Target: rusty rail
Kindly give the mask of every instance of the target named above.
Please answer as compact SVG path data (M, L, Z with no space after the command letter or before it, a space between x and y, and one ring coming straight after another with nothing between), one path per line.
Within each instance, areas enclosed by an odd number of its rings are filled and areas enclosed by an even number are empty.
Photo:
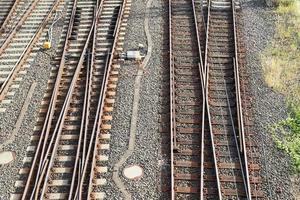
M46 187L48 184L48 182L50 170L53 165L55 154L57 153L58 143L59 145L59 140L63 127L64 122L66 117L68 107L69 107L71 99L71 96L74 90L75 86L77 80L82 66L85 58L86 53L90 40L91 37L95 27L96 20L94 17L94 19L87 38L78 63L76 67L75 73L74 73L71 84L69 88L67 96L64 102L62 111L60 113L58 121L53 132L53 139L55 136L55 141L50 158L50 159L45 176L44 182L41 194L42 197L44 195L46 191ZM44 155L47 156L48 154ZM50 144L49 147L51 146Z
M170 162L171 168L171 198L172 200L175 198L174 185L175 187L174 180L174 146L176 146L176 140L174 140L176 133L175 122L176 124L175 116L175 112L174 108L175 102L173 96L175 96L174 84L171 83L175 81L174 78L174 65L173 61L172 42L172 11L171 0L169 0L169 10L168 8L169 12L168 11L169 17L169 57L170 79L170 128L170 142L171 164Z
M241 146L240 148L237 136L235 132L233 117L228 96L227 90L226 88L227 101L229 111L230 115L230 120L232 125L234 136L235 141L242 173L244 184L247 199L251 199L251 195L250 186L248 167L246 153L246 148L244 140L243 120L242 117L241 103L240 93L238 72L237 53L237 39L236 34L235 13L235 9L234 0L231 0L231 10L233 17L233 26L235 54L235 58L233 58L234 76L235 80L236 92L237 111L238 115L238 130L241 141L240 142L244 145L240 144ZM208 55L208 37L210 30L209 31L210 23L211 0L210 2L209 0L208 10L207 31L205 59L205 63L206 67L205 67L208 77L209 68L208 61L207 63ZM244 152L244 160L241 159L240 151ZM221 186L219 178L217 178L218 180L218 187L221 188ZM219 193L219 198L222 199L222 195L223 194ZM207 78L206 83L207 83L206 87L208 87L208 81L209 78ZM226 87L225 79L224 79L225 89ZM213 139L213 134L211 131L211 136ZM209 103L208 105L208 113L209 111ZM213 146L214 148L214 145L212 141ZM221 189L218 191L221 192ZM208 95L207 98L208 100Z
M12 14L20 1L21 0L15 0L14 4L13 5L10 10L1 26L0 30L0 34L4 31L5 27L9 20Z
M39 140L39 142L37 146L36 151L32 164L23 193L22 198L22 200L25 200L27 195L30 184L34 171L36 165L38 160L38 156L40 155L41 160L44 156L46 147L49 135L50 128L53 117L58 91L59 85L63 71L63 67L65 64L66 51L68 46L68 39L70 36L72 31L74 20L77 2L77 0L74 0L71 16L70 18L67 32L62 55L59 67L58 75L57 75L53 92L51 96L51 98L42 130L41 136ZM34 182L35 182L35 185L31 194L31 199L34 197L32 196L35 192L35 188L37 187L38 180L38 176L40 176L40 170L41 172L43 166L43 162L40 161L37 173L37 177ZM42 146L42 151L41 149Z
M93 171L95 167L96 163L97 148L99 144L98 135L101 134L99 129L101 129L102 120L104 106L105 102L106 94L108 90L109 76L109 74L111 71L112 66L114 57L116 52L116 48L122 20L121 20L124 14L125 9L127 1L128 0L123 0L123 4L120 6L118 15L113 35L114 39L112 48L111 49L110 56L106 66L104 77L102 82L102 86L101 91L99 97L99 102L97 108L97 117L94 122L93 131L92 136L96 136L94 142L91 138L87 154L88 159L91 152L92 150L93 152L92 157L92 164L90 174L90 178L88 184L89 186L87 199L89 200L93 197L91 195L92 191L92 187ZM87 159L83 169L83 176L85 175L87 167ZM80 185L82 189L83 184L83 180ZM93 142L95 143L93 147L93 151L92 149Z
M2 54L4 50L10 42L11 40L17 32L19 28L25 21L40 0L35 0L31 5L26 11L25 13L16 25L11 31L3 44L0 49L0 55Z
M251 194L251 188L249 175L248 162L246 145L245 138L244 125L242 107L240 89L239 71L238 56L238 42L237 33L236 20L235 5L235 1L233 0L231 2L233 19L233 23L234 31L233 29L234 34L235 48L235 54L234 63L235 71L234 69L235 75L235 79L237 95L237 104L239 128L240 144L240 150L243 154L245 173L245 175L247 187L248 196L249 200L251 200L252 199Z
M21 68L23 63L25 62L33 47L33 46L39 38L44 28L47 24L51 16L53 11L56 9L59 4L61 0L56 0L53 4L52 8L50 10L35 33L29 42L20 56L17 62L12 69L6 79L2 84L0 88L0 100L3 100L8 90L14 79L18 73L18 72ZM7 46L17 31L17 27L22 25L25 20L28 16L24 18L23 16L22 20L19 21L18 25L14 28L12 32L6 40L0 50L0 54L2 54L4 50ZM33 9L36 5L38 1L36 1L34 5L32 5L30 9L27 10L33 10ZM30 14L26 12L27 14L28 15Z
M204 145L205 123L206 111L205 102L205 90L204 92L205 85L204 87L205 78L204 67L202 57L202 53L200 40L199 33L198 22L196 13L195 8L195 0L192 0L193 14L195 25L196 33L197 43L199 58L200 62L199 63L199 70L200 74L199 75L201 80L202 94L203 101L202 102L202 117L201 143L200 151L201 155L200 154L201 159L200 164L200 172L201 170L200 179L200 199L203 199L204 179Z
M214 137L212 129L210 112L210 108L208 100L209 99L208 94L208 90L209 90L208 86L209 78L209 73L208 54L208 43L210 22L211 2L212 1L208 0L208 6L207 4L208 10L207 17L206 32L205 53L204 74L204 81L203 79L205 90L205 98L207 110L208 121L209 125L209 129L211 141L212 148L213 154L214 166L216 174L216 178L218 195L219 199L222 199L221 185L220 180L218 168L217 163L216 152L214 142Z
M86 152L85 154L87 140L88 124L90 105L91 98L92 82L92 76L94 61L93 62L95 55L95 45L97 29L97 10L102 8L102 5L103 1L101 1L101 4L98 8L98 1L94 10L95 26L95 27L93 31L93 35L91 47L91 58L88 54L87 67L86 84L85 89L85 93L81 124L77 150L73 173L70 190L69 196L69 200L76 198L78 198L78 193L80 198L82 190L79 189L80 181L84 178L82 177L83 163L85 163L87 159L88 161L88 156L86 159ZM78 183L75 192L74 198L73 195L72 197L75 181L77 167L78 169L77 175ZM81 163L79 159L80 157L81 143L83 142Z

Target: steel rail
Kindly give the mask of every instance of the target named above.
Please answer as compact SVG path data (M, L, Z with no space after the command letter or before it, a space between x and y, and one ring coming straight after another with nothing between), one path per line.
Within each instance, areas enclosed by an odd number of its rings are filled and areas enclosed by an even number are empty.
M198 51L200 59L199 58L200 62L199 61L201 68L202 66L202 71L204 71L203 64L202 55L202 51L200 42L199 31L198 26L198 22L195 9L195 0L191 0L192 2L193 14L195 25L196 33L197 43Z
M54 129L53 134L50 142L47 149L47 153L46 153L42 162L39 163L42 163L43 170L44 172L44 168L48 167L47 169L49 168L48 165L49 167L48 163L49 165L49 160L47 156L47 154L48 156L52 147L53 140L57 138L56 133L57 135L57 124L60 124L62 116L63 115L60 115L58 120L56 124L55 131ZM36 180L41 183L43 175L42 175L38 177L37 176ZM40 184L39 184L36 190L37 194L39 191ZM67 98L69 98L70 94L70 91L68 91L68 93L66 97ZM66 104L65 102L62 109L64 112L65 106L66 108ZM53 150L52 151L53 153ZM47 177L47 174L46 175Z
M20 1L21 0L15 0L15 1L8 14L7 15L0 28L0 35L4 30L4 28L8 22L12 14Z
M243 114L241 102L240 85L239 74L238 55L238 44L236 21L235 5L235 1L231 0L232 9L233 21L233 27L235 46L235 57L234 61L236 81L237 97L237 108L239 115L240 136L241 142L241 150L243 154L245 169L245 173L247 185L247 190L249 195L249 200L251 200L251 188L249 174L248 163L246 146L245 139L244 125L243 118Z
M205 29L205 33L207 29L206 24L207 26L207 18L205 18L204 13L204 8L203 10L204 5L203 7L203 1L201 1L202 3L201 8L203 21L205 25L204 27ZM208 3L207 1L207 5L206 6L208 10ZM210 0L206 0L208 1L209 1Z
M38 198L38 192L34 193L32 193L32 195L31 199L33 199L33 195L34 195L34 199L37 200ZM43 167L41 174L41 176L44 176L46 168L47 167ZM42 182L42 179L40 179L39 181L38 179L37 188L39 188ZM47 159L44 166L46 166L48 164L49 160Z
M42 33L43 30L47 24L52 15L52 13L56 8L59 4L61 0L56 0L53 4L51 9L50 9L48 13L42 22L37 30L32 37L29 42L26 46L19 58L17 62L14 66L5 80L2 84L0 88L0 100L3 100L10 86L18 72L22 66L23 62L24 62L31 51L33 46L39 38ZM0 50L0 53L1 55L5 47L5 45L3 45ZM8 44L9 40L6 40L5 43L7 42ZM11 36L13 37L12 33ZM34 7L36 6L35 4ZM16 28L18 25L15 27Z
M204 82L205 78L203 73L204 69L202 57L202 53L200 39L199 35L198 22L195 9L195 0L192 0L193 15L194 19L195 25L196 34L198 51L200 63L198 66L199 66L199 73L201 83L202 91L202 122L201 134L200 157L201 161L200 162L200 199L203 199L204 178L204 145L205 123L205 99Z
M104 108L105 95L107 91L109 73L111 69L113 63L114 55L116 48L117 43L121 25L122 20L120 19L123 17L127 1L128 0L123 0L123 4L120 6L118 15L113 36L114 36L113 47L112 45L111 53L107 68L106 74L107 75L103 77L103 84L101 92L101 100L99 105L100 111L99 116L98 114L99 119L95 120L94 125L94 127L98 127L95 129L96 133L96 139L93 151L92 160L92 164L90 172L90 178L88 184L89 187L88 192L87 200L91 200L92 186L91 188L92 182L93 176L92 176L96 163L96 159L97 149L99 141L97 138L98 134L101 134L99 130L100 127L102 123L103 108ZM93 143L92 139L90 142L89 149L88 153L90 153L90 147L92 147L92 141ZM89 154L86 156L89 157ZM86 170L86 166L85 164L85 168ZM86 171L87 170L83 171L86 172Z
M176 123L175 118L175 100L174 102L175 96L174 92L175 88L175 82L174 78L175 74L174 69L174 59L172 53L172 27L171 29L172 21L172 11L171 0L169 2L169 15L170 33L169 37L170 51L170 103L171 101L170 109L171 121L170 125L171 135L171 198L175 200L174 181L174 167L173 163L174 161L173 152L176 147L176 128L174 128ZM202 90L203 103L202 104L202 122L201 145L201 158L200 193L200 199L203 199L203 184L204 164L204 144L205 112L205 89L204 84L205 76L203 72L204 71L200 40L199 33L197 18L195 8L195 4L194 0L192 0L193 16L195 24L197 43L199 58L199 68Z
M82 163L84 163L86 159L85 150L86 152L86 145L88 138L87 139L89 121L91 100L93 69L95 53L95 45L97 29L97 19L98 1L94 9L94 17L96 20L95 29L94 27L92 42L91 51L92 52L88 54L87 65L86 81L85 92L84 103L83 107L82 118L80 129L79 139L77 145L77 149L76 158L73 171L69 196L69 200L73 199L78 198L77 195L79 191L79 185L82 178L82 171L83 167ZM77 167L78 167L79 172L78 170L77 179L78 181L74 197L72 196L73 192ZM80 156L81 144L83 142L82 148L81 159L81 163L78 163L79 161ZM91 58L90 59L90 55L91 53Z
M82 111L80 127L79 135L77 145L77 149L75 158L75 162L73 167L73 171L71 181L68 200L75 199L76 199L76 192L74 198L73 196L73 192L76 176L77 173L77 178L79 181L81 176L80 172L81 168L80 164L80 160L84 160L84 144L82 148L82 153L80 156L82 142L86 143L85 142L86 139L85 134L86 136L85 128L87 123L88 125L88 110L88 103L90 100L89 90L90 80L90 74L91 68L89 51L88 53L86 63L86 71L87 69L86 76L86 81L84 93L83 111Z
M84 142L83 146L82 159L83 161L80 166L80 178L78 179L78 183L76 189L75 198L82 198L82 189L80 189L81 183L81 181L84 181L83 172L84 165L89 159L90 158L86 156L86 147L88 140L87 142L88 125L90 124L86 123L85 122L84 133ZM91 68L88 79L89 79L88 92L87 112L87 119L89 119L90 112L89 114L90 106L91 102L90 102L92 90L92 78L94 62L95 57L96 37L97 33L98 19L96 19L95 29L94 29L92 46L92 50L91 65L90 63ZM99 4L97 1L96 5L97 5L99 9L102 9L102 5L103 1L102 0L99 6ZM101 10L100 11L99 13L101 13ZM89 139L92 140L92 138ZM95 119L97 118L96 116Z
M99 100L97 105L97 109L93 126L91 137L90 141L89 146L86 157L87 157L84 163L82 163L82 169L81 178L77 188L78 194L79 192L79 197L82 197L83 187L84 182L86 177L85 176L89 159L92 146L92 141L96 140L95 139L96 132L98 131L98 125L97 121L99 120L101 104L101 99L103 98L103 94L102 91L104 91L104 87L106 87L103 85L105 81L104 78L102 81L100 94L99 95ZM107 55L105 65L104 72L103 76L108 76L108 74L107 70L110 58L110 52L107 52Z
M95 138L96 134L96 131L98 134L98 122L99 118L102 114L102 109L103 99L106 91L107 83L107 79L104 77L108 76L107 72L108 70L108 66L110 62L110 54L114 53L113 52L109 53L108 51L104 72L101 88L98 99L98 103L95 117L93 127L87 152L85 158L86 156L86 158L82 164L82 169L81 167L82 172L81 179L79 183L79 187L77 188L79 195L79 197L82 197L83 187L84 182L89 160L91 151L92 149L93 141L97 139ZM98 4L99 6L98 12L98 17L102 12L104 0L102 0L99 5L99 3L97 0L97 6ZM114 49L116 44L115 40L114 40L112 49ZM93 41L96 41L96 35L94 35L95 40ZM94 62L94 59L92 59L92 62ZM86 127L86 131L87 129L89 127ZM97 27L97 22L96 25ZM91 170L93 169L92 167Z
M232 127L232 130L234 135L234 139L236 147L238 153L238 157L240 165L242 170L243 182L245 186L245 190L247 198L248 200L249 198L249 194L247 190L247 184L245 179L246 179L245 173L243 169L243 163L241 158L240 151L239 147L238 140L235 128L235 125L233 117L232 110L230 106L230 104L228 92L225 80L225 77L222 78L224 78L223 82L225 86L226 98L227 103L229 111L230 119ZM235 66L234 62L233 63Z
M230 106L230 104L228 92L225 80L225 76L223 76L223 82L225 87L226 97L226 102L228 106L227 105L229 112L230 120L232 128L233 135L234 137L235 145L237 152L239 163L241 167L241 171L243 179L243 182L245 187L245 191L248 199L248 193L247 189L246 178L245 173L243 169L243 164L240 153L239 144L237 139L237 135L235 129L235 124L233 119L232 110ZM224 118L223 114L222 113L222 118ZM234 61L233 64L234 65L235 65ZM222 71L223 73L223 70Z
M208 54L208 46L209 42L208 37L209 39L210 16L211 2L212 1L208 0L208 10L207 21L206 36L205 59L204 74L206 78L204 79L205 85L205 96L207 111L208 118L209 128L210 135L212 148L213 154L214 166L216 174L217 187L219 200L222 200L221 184L220 181L218 166L217 164L216 151L214 143L214 137L212 129L211 118L210 111L210 107L208 99L209 99L208 95L209 73Z
M24 15L22 17L18 22L15 27L11 30L8 36L3 44L0 48L0 55L2 54L4 50L10 42L11 40L17 32L19 28L24 22L30 14L40 0L35 0L26 11Z
M204 150L205 142L204 144L205 127L206 107L205 88L204 79L203 66L200 66L200 64L199 64L200 78L202 90L202 113L201 136L201 145L200 149L201 157L200 165L201 169L200 180L200 199L202 200L204 195L203 193L204 187Z
M84 166L85 160L90 158L86 158L86 152L85 154L87 142L88 123L85 124L85 125L84 139L83 150L82 155L83 155L82 159L81 170L83 170ZM95 30L93 34L92 53L91 62L91 69L92 69L94 65L95 53L96 43L97 31L98 21L96 21L95 28ZM92 70L90 71L89 80L88 95L88 99L92 98L91 97L92 89L92 76L93 72ZM97 11L99 8L99 12L98 17L102 11L103 7L104 0L98 0L96 1L96 5ZM87 110L90 110L90 106L91 102L89 100L87 103ZM89 111L87 114L87 119L89 119ZM97 13L95 11L95 18L97 17ZM98 20L97 18L96 20Z
M233 121L232 111L230 107L230 103L229 101L227 89L225 81L225 77L223 77L224 79L224 84L226 89L226 93L228 108L229 108L230 118L233 130L235 142L237 150L237 152L239 160L241 166L241 170L243 178L244 186L245 186L245 190L247 197L248 200L249 198L249 194L248 185L246 180L248 176L247 177L247 172L245 175L243 164L240 153L240 150L238 142L237 137L235 130L234 119ZM235 20L233 24L234 28L234 34L235 38L234 42L235 48L235 53L237 53L236 39L235 30ZM235 63L236 65L236 61L234 58L233 61L235 77L236 79L236 72L235 70L236 68ZM234 5L233 0L232 1L232 5L231 3L232 8L232 12L233 14L234 15ZM236 89L237 96L239 94L239 90ZM250 195L250 200L251 198L251 193ZM238 104L238 100L236 100L237 102ZM209 19L208 22L209 24ZM240 129L240 124L239 127ZM233 18L235 17L233 16ZM209 71L208 69L207 71Z
M59 142L59 138L60 138L67 112L67 110L69 107L71 101L71 97L73 93L75 86L77 79L78 81L79 74L81 70L81 67L83 64L87 49L93 31L95 27L95 20L97 19L93 19L93 22L89 31L89 33L83 49L81 53L81 55L72 79L68 92L68 94L64 102L64 104L61 112L60 113L59 118L56 124L55 128L53 132L53 136L55 136L55 132L57 134L55 138L55 142L52 151L50 158L50 159L45 177L43 186L40 199L41 198L42 199L46 191L45 191L48 184L49 174L54 162L54 158L58 148ZM50 144L49 147L51 146ZM47 153L46 156L48 155Z
M210 20L210 12L211 4L211 0L207 0L207 17L206 32L206 36L205 49L204 68L204 74L206 74L207 69L206 69L208 66L207 61L208 57L207 59L208 53L208 36L209 32ZM206 82L206 80L203 81Z
M175 103L173 96L175 96L174 79L175 74L174 71L173 51L172 50L172 10L171 1L173 0L169 0L169 13L168 11L169 17L169 54L170 82L170 140L171 160L171 164L170 162L171 168L171 199L173 200L175 199L175 195L174 186L175 188L174 179L174 146L176 146L176 140L174 140L174 135L176 135L176 126L175 115L175 111L174 107Z
M72 31L75 18L76 9L77 5L77 0L74 0L73 4L72 9L71 15L69 20L69 24L67 32L65 41L62 55L58 69L59 69L52 94L51 100L49 106L51 108L50 111L50 116L46 118L45 123L43 129L43 133L45 130L45 125L46 127L46 139L48 139L49 134L51 126L52 118L53 120L54 111L56 106L56 102L58 94L59 87L63 72L68 46L69 37L70 37ZM47 140L44 140L44 144L42 153L41 157L44 157L44 151L45 149L47 144ZM53 136L51 140L52 142L53 140Z
M249 195L248 185L247 180L248 177L249 179L249 174L247 174L244 170L245 166L243 166L244 162L243 164L241 156L240 154L241 150L239 146L238 137L234 128L233 127L233 130L235 141L237 148L239 160L241 167L242 171L243 179L245 185L245 189L247 197L247 199L251 200L251 194ZM234 123L231 109L228 97L227 89L226 87L226 92L228 108L229 108L230 115L232 126L234 127ZM238 80L236 80L237 76L237 70L235 60L237 59L233 58L234 72L235 80L235 82L236 84ZM237 109L238 120L238 124L240 123L239 120L240 117L238 108ZM239 106L239 102L237 99L239 97L236 97L236 99L237 107L240 107ZM239 94L240 92L241 91L237 90L238 87L236 86L236 94ZM238 125L240 131L240 125ZM250 180L249 183L250 185ZM245 163L245 160L244 161Z
M240 95L238 95L236 97L237 104L238 124L239 128L240 150L242 152L244 151L243 147L244 133L243 120L240 103L241 101ZM232 7L233 19L234 39L235 43L234 45L235 51L235 56L233 59L233 61L235 65L235 78L239 78L237 76L236 70L238 70L238 65L237 61L238 57L237 48L238 50L237 43L236 29L235 16L235 10L234 1L232 0L231 2ZM236 90L237 94L239 94L240 89L239 84L239 80L235 80L236 86Z
M241 170L243 179L243 183L245 186L245 190L247 198L248 199L249 199L249 195L247 190L247 186L245 173L243 169L243 165L242 158L241 158L239 146L238 139L235 128L235 125L233 117L232 110L230 106L229 95L228 96L228 91L225 79L225 77L223 74L223 83L225 87L226 99L227 106L229 111L230 120L232 128L232 131L234 136L235 146L237 151L239 163L241 167ZM233 61L234 68L235 70L235 64ZM222 73L224 73L223 69L221 69ZM222 118L224 118L223 114L222 113ZM234 62L234 59L233 60Z
M223 75L223 81L225 88L226 97L226 101L229 112L230 120L232 128L232 131L234 136L235 146L237 150L238 157L240 166L241 166L242 172L243 181L244 185L246 185L245 174L244 175L243 165L240 153L238 152L240 151L238 141L236 132L235 127L235 125L233 117L232 110L230 106L230 104L228 92L227 86L225 81L225 77ZM245 190L247 198L248 200L248 195L247 188L245 188ZM222 117L224 118L223 114Z
M62 77L63 70L65 63L65 59L66 53L68 46L68 38L70 37L72 30L74 21L77 2L77 0L74 0L72 11L70 18L67 32L61 59L58 70L58 75L57 75L54 87L49 105L42 130L40 139L36 149L36 151L29 174L23 193L22 198L22 200L25 200L30 184L31 179L33 175L35 166L38 158L42 143L44 141L40 159L44 157L44 154L48 140L51 123L54 113L59 85ZM38 177L40 171L42 167L43 162L40 161L39 164L37 175ZM38 181L37 177L36 176L35 185ZM31 193L34 193L34 189L33 192Z
M205 58L206 46L206 42L207 42L206 38L207 34L206 35L207 31L207 18L205 18L203 6L203 2L202 5L201 10L202 14L201 14L204 26L205 35L205 39L204 48L205 46L204 51L205 51L204 54L204 58L201 59L204 59L204 63L205 62ZM203 71L204 77L205 75L205 71ZM205 9L208 9L208 5L206 6L207 8ZM205 82L205 78L203 81ZM202 64L205 65L205 64L206 63ZM204 69L204 66L203 67Z
M87 99L88 97L87 106L87 111L86 118L89 119L90 111L89 113L91 101L92 86L93 70L95 56L95 52L96 44L95 46L96 41L97 27L98 23L96 23L96 26L94 30L93 36L91 61L90 66L90 71L88 77L88 90ZM83 146L82 159L82 163L85 163L85 160L89 158L86 158L86 152L85 154L86 149L87 141L88 123L85 123L84 130L84 138L83 142L84 142ZM80 167L83 168L83 165Z

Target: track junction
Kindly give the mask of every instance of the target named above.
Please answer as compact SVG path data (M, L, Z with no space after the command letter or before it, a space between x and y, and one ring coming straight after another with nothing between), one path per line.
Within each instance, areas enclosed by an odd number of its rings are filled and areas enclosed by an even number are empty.
M243 63L240 47L237 13L239 8L239 2L232 0L197 1L191 0L168 0L168 23L169 105L168 121L170 138L169 143L170 173L168 178L171 182L166 186L171 199L264 199L259 163L255 158L256 147L251 141L252 135L245 129L250 125L243 112L248 109L241 94L240 67ZM15 192L11 195L11 199L109 199L105 191L109 174L108 170L111 130L114 125L113 116L114 106L118 88L119 70L124 60L119 58L123 51L124 39L131 4L131 0L72 0L67 3L64 18L63 34L56 55L51 61L56 67L52 69L46 92L40 107L39 114L18 179L15 184ZM0 100L4 102L13 101L13 90L30 61L36 54L32 52L37 49L47 37L47 31L61 14L55 11L63 5L64 0L40 0L11 2L6 0L4 14L0 16L0 47Z

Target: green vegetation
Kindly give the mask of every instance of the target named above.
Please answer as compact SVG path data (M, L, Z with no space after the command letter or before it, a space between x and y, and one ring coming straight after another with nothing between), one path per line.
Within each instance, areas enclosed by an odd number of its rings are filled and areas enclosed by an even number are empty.
M266 83L275 90L285 95L288 103L289 111L289 117L285 120L273 126L272 131L275 141L279 148L287 152L290 156L295 165L296 169L300 172L300 22L299 1L295 0L277 0L277 5L276 12L278 15L278 21L276 25L276 34L274 39L264 53L262 57L264 76Z
M298 110L293 110L290 115L287 119L271 127L274 140L278 147L288 153L292 160L294 164L297 171L300 172L300 111Z

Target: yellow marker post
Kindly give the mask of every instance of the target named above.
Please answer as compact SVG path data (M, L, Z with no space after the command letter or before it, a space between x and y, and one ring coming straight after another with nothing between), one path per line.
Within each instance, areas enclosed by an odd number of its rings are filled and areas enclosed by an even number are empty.
M43 48L46 49L50 49L51 47L51 42L50 41L46 41L45 43L44 41Z

